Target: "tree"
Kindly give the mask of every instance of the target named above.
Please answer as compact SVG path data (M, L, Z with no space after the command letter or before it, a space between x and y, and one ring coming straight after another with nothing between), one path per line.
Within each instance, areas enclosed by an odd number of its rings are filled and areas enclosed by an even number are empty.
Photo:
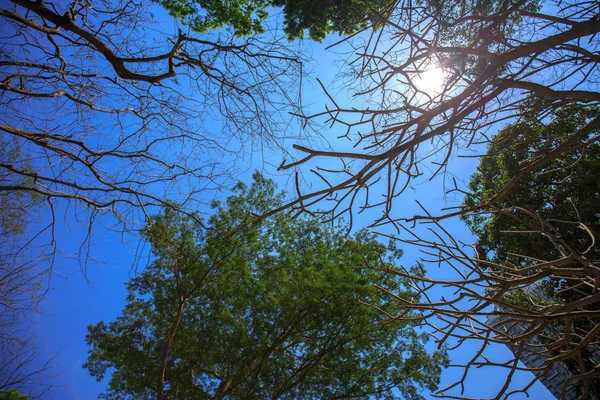
M1 224L24 217L13 205L35 198L43 218L39 233L56 243L53 226L63 212L69 221L79 221L88 230L87 241L104 226L127 231L140 224L154 207L172 207L182 211L200 209L210 202L210 194L224 186L246 152L258 146L276 146L278 137L286 130L280 113L298 109L300 102L296 97L301 77L301 59L269 32L265 35L236 39L223 33L207 33L201 36L189 35L182 31L162 31L154 16L158 7L142 1L81 2L77 1L54 4L25 0L14 0L2 6L0 14L3 23L0 66L2 99L1 146L4 151L0 165ZM87 251L79 255L85 260Z
M486 203L485 213L471 214L463 216L472 232L478 237L477 248L480 259L492 262L485 266L506 265L525 270L540 261L564 260L557 266L561 268L578 268L578 262L569 260L566 256L578 256L595 265L600 259L599 247L594 243L600 231L600 216L596 202L600 192L600 145L596 143L578 147L574 152L564 153L541 169L521 177L507 190L501 191L508 181L518 174L519 167L529 160L542 156L598 115L599 108L571 105L557 110L550 123L542 124L536 120L526 120L506 127L495 136L480 164L477 172L471 178L469 186L471 192L465 199L465 207L474 208ZM581 280L570 276L561 277L560 271L540 281L539 285L551 299L567 304L572 304L593 296L598 289L581 284ZM566 325L570 325L572 332L568 337L570 345L576 345L600 324L600 317L574 319L568 318L555 321L551 329L540 333L541 343L552 346L550 350L557 355L560 349L556 342L561 340ZM581 376L593 370L598 362L598 345L587 345L580 354L565 362L574 376ZM519 289L505 295L508 303L521 308L528 308L547 303L544 298L536 298ZM592 377L577 384L589 386L587 396L600 399L600 382ZM600 311L600 304L594 303L581 306L582 311ZM599 132L593 132L580 139L584 143ZM498 274L508 272L500 268Z
M168 210L153 218L145 231L155 258L148 268L129 283L128 303L117 321L90 326L87 340L91 348L85 367L100 380L114 368L105 398L275 398L356 397L393 398L398 392L407 398L418 399L422 389L435 390L445 358L443 351L428 355L424 345L427 335L417 332L414 324L398 319L383 321L378 307L387 307L408 317L412 311L390 301L395 298L416 299L399 277L369 268L391 263L402 252L392 247L387 248L364 231L347 238L342 228L330 229L314 220L305 218L292 219L284 213L256 224L256 217L281 201L272 182L255 173L253 184L249 188L240 183L224 205L214 204L215 211L206 230L193 219L179 216Z
M378 14L388 12L394 7L394 2L387 0L379 0L366 2L353 0L329 0L317 2L312 2L304 0L250 0L234 2L219 0L202 1L198 0L155 0L165 7L171 15L182 20L185 24L198 32L204 32L209 29L214 29L227 25L233 28L237 36L242 36L264 31L264 20L268 17L267 7L283 7L285 26L284 30L290 40L297 38L303 38L305 30L309 31L310 38L317 41L323 40L328 33L335 32L343 35L352 34L367 27L372 24Z
M53 357L45 360L41 358L38 344L32 334L32 319L40 310L40 304L46 291L45 280L48 275L48 256L42 243L30 234L30 221L41 207L41 197L34 192L20 191L0 191L0 259L0 398L15 399L41 398L52 387L53 383L42 378L49 376L52 365ZM31 172L27 160L23 160L18 148L11 148L1 137L0 142L0 162L4 165L21 159L26 170ZM33 181L25 177L14 177L0 169L0 183L5 184L33 188ZM20 396L15 387L30 396Z
M78 1L62 2L15 0L0 5L0 225L2 240L0 247L0 323L1 331L0 388L10 387L26 378L40 389L40 383L21 367L35 358L35 346L25 339L27 316L36 311L61 250L79 258L84 272L93 261L94 241L108 232L127 234L143 225L147 216L164 206L187 214L209 204L213 194L227 184L246 154L259 146L275 147L287 124L280 116L301 106L296 96L302 75L300 58L271 32L239 39L225 33L189 34L164 23L165 12L148 1ZM75 231L80 244L64 240L65 224Z
M568 250L565 244L592 260L599 259L598 249L589 241L599 233L600 219L594 199L600 194L597 177L600 172L600 144L593 142L586 145L578 145L573 152L566 152L534 172L519 176L519 168L530 160L542 156L568 138L598 114L599 108L571 105L557 110L549 123L543 124L536 120L525 120L507 126L494 137L481 161L477 172L471 177L469 186L470 192L464 203L467 208L478 208L485 203L485 210L496 211L490 214L470 214L463 217L478 239L478 249L481 257L489 256L494 262L517 264L530 263L523 255L532 259L559 258ZM580 139L583 144L600 131L595 129L589 135ZM515 176L519 177L512 186L502 191L504 186ZM530 229L537 232L529 234ZM527 212L520 213L521 208Z
M497 399L506 395L513 375L520 370L519 357L529 340L566 315L571 320L598 317L596 295L588 295L578 300L516 309L506 302L506 295L530 287L556 273L593 290L599 265L580 255L580 247L568 249L564 257L537 259L526 270L507 263L490 268L490 260L481 260L471 245L454 236L444 224L465 215L485 213L512 187L563 159L574 159L599 141L600 115L594 114L584 119L561 140L550 142L537 157L527 158L494 195L470 207L459 206L468 191L456 176L457 157L479 157L482 148L505 123L547 126L567 106L594 107L600 105L598 64L600 17L597 1L429 1L397 1L391 13L378 15L381 28L341 40L336 49L348 52L348 68L343 85L355 91L351 101L335 98L325 90L328 103L323 111L303 116L305 123L341 140L321 147L296 145L296 159L283 160L279 170L296 172L296 197L265 214L265 218L287 209L294 213L311 212L331 221L343 215L352 222L355 214L375 215L371 227L400 238L405 244L417 246L423 253L422 264L440 266L452 277L420 276L404 270L403 274L427 300L427 304L412 304L422 312L421 321L437 338L437 344L456 346L474 342L478 349L469 360L458 366L464 370L459 379L437 393L442 398L470 398L463 385L473 368L506 368L506 382L497 392ZM555 342L559 354L545 352L547 362L533 371L549 374L552 363L577 359L585 346L597 346L600 329L594 328L578 339L566 327ZM440 182L438 194L432 188L425 196L435 198L458 196L457 203L438 211L426 210L408 214L402 209L408 191L427 181ZM492 342L516 346L518 352L511 361L490 361L484 353ZM564 390L583 382L585 396L591 378L599 375L599 366L564 383ZM523 326L522 334L510 333L488 318L502 315L504 324ZM560 267L566 257L575 263L570 269ZM527 391L533 382L515 391ZM510 311L493 311L508 306Z
M15 389L11 389L7 391L3 390L0 390L0 400L27 400L30 398L29 397L20 393Z

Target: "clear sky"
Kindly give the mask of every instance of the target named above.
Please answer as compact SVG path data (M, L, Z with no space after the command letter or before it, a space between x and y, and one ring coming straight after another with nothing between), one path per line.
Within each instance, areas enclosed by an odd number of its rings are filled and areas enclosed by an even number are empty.
M125 303L125 283L133 273L132 269L136 263L135 254L145 254L136 237L125 237L126 244L120 234L105 231L95 243L91 254L97 260L87 265L85 279L78 260L69 256L77 253L81 237L86 233L75 223L69 225L59 224L57 232L62 254L56 259L55 276L52 280L52 288L43 304L44 314L36 318L35 333L44 349L42 356L60 352L56 359L58 364L53 372L58 375L56 389L44 398L54 400L96 399L108 381L97 382L81 367L87 356L87 347L84 340L88 324L114 320L119 314ZM315 110L320 109L327 100L316 83L315 78L331 83L337 71L336 56L324 49L327 44L333 42L335 38L329 38L324 44L307 43L306 48L311 54L313 60L307 69L312 72L312 79L304 89L304 102ZM418 209L414 199L423 200L425 206L434 211L458 199L445 199L439 189L440 179L414 186L400 201L403 215ZM466 382L468 393L477 398L485 398L494 394L504 381L505 371L489 368L474 373ZM249 181L253 169L260 169L267 175L274 172L270 165L279 165L283 156L277 152L265 152L254 156L240 179ZM477 160L455 158L451 172L465 181L475 169ZM491 346L485 355L497 360L507 359L511 352L503 346ZM530 391L530 399L552 399L550 393L537 382ZM455 221L448 226L459 238L468 242L472 239L466 229ZM459 361L473 352L474 348L466 345L451 353L452 361ZM442 387L456 380L460 371L449 369L442 374ZM419 256L415 249L403 246L405 252L404 261L408 266ZM518 373L515 377L515 387L531 379L531 373ZM274 177L285 188L290 180L282 174ZM368 216L363 216L355 222L356 227L368 225ZM527 398L523 395L515 395L512 399ZM443 274L443 270L434 273Z

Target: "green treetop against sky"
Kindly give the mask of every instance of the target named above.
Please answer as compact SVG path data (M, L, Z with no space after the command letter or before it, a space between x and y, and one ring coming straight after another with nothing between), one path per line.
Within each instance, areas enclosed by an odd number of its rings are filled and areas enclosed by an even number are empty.
M407 298L414 297L399 277L372 269L394 261L401 255L401 251L384 246L365 231L347 238L342 228L331 228L307 217L293 219L282 213L252 228L254 216L279 204L281 196L276 194L273 182L256 173L250 188L240 183L224 205L215 204L215 212L206 229L190 218L183 218L169 211L154 217L145 231L156 259L146 270L130 282L128 303L116 321L90 326L87 340L91 348L86 368L99 379L114 368L104 398L114 399L132 396L139 399L168 398L188 399L221 398L331 398L354 397L391 398L400 393L410 399L420 399L422 389L435 390L446 355L437 351L430 355L425 348L426 334L417 332L413 324L399 320L378 324L385 317L379 309L402 314L401 303L373 285Z

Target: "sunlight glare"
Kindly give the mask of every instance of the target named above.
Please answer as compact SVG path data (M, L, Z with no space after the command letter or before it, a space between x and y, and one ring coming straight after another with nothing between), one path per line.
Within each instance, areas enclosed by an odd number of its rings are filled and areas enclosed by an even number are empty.
M443 91L443 88L445 80L444 70L440 67L432 66L417 74L415 74L412 80L414 85L418 90L422 91L431 96L439 94Z

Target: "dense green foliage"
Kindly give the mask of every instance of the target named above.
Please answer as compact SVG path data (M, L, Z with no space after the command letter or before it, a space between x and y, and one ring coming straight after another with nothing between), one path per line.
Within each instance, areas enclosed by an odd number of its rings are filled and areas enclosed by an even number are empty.
M290 40L297 38L303 38L305 30L309 31L310 38L320 42L329 32L336 32L340 34L350 34L368 25L370 19L376 19L377 13L383 12L392 3L388 0L363 1L359 0L325 0L316 2L304 0L238 0L234 1L212 0L155 0L168 10L171 15L181 20L195 31L200 32L225 26L231 26L235 31L236 35L243 36L264 31L264 20L268 15L268 7L283 7L285 22L284 30Z
M526 115L523 121L506 127L494 138L480 164L477 173L472 176L469 187L472 194L465 199L465 206L475 206L488 203L514 177L518 176L518 180L489 206L488 210L500 210L518 206L533 213L535 217L519 212L517 207L509 212L469 215L465 219L472 231L477 235L480 254L485 257L491 255L493 260L502 263L510 262L517 265L527 261L517 255L525 255L531 258L548 260L560 258L561 246L553 238L538 233L526 234L508 234L503 231L529 231L540 227L540 220L551 221L557 232L553 232L548 224L543 228L560 235L578 252L584 252L591 244L589 235L574 222L580 221L597 234L600 228L597 200L600 193L600 145L595 142L586 146L579 146L540 168L524 174L520 172L529 162L542 156L569 138L572 133L578 131L585 123L598 114L598 109L575 105L559 109L548 123L542 123ZM598 249L594 248L589 256L598 260ZM579 145L589 140L588 135L574 144Z
M600 112L598 108L573 105L558 109L548 122L542 123L525 113L523 121L506 127L494 138L481 162L477 173L471 177L470 186L472 194L465 199L465 206L484 206L484 213L467 215L464 219L477 238L479 257L500 264L519 268L530 266L543 260L554 261L570 255L583 256L592 264L600 259L600 249L591 237L599 238L600 229L600 209L597 204L600 193L600 144L590 139L599 135L597 131L573 141L571 137ZM505 296L505 302L527 309L539 307L549 300L568 303L577 301L592 294L592 289L575 281L550 276L538 284L545 292L546 298L534 298L517 289ZM538 159L569 140L573 143L569 149L551 162L531 171L523 172L530 162ZM597 318L579 318L572 321L572 329L577 337L583 337L600 323ZM594 368L596 362L588 350L583 352L583 366L574 360L567 360L567 366L576 375ZM596 379L590 389L596 396L600 396L600 382ZM589 310L600 310L600 305L593 303L583 308ZM554 324L564 330L564 322L557 320ZM561 264L565 267L580 266L566 262ZM541 342L552 342L541 335ZM506 185L515 178L515 182L506 189ZM584 230L580 223L590 230Z
M267 15L266 9L270 2L263 0L252 0L248 1L244 0L229 1L197 0L153 0L162 5L172 16L181 20L194 31L201 32L219 28L225 25L231 26L235 31L236 35L241 36L249 35L253 33L259 33L264 31L263 22Z
M279 214L256 225L254 215L259 215L281 202L273 183L257 174L251 187L239 184L224 205L218 204L206 230L195 219L176 215L169 211L155 217L145 232L156 260L130 282L128 303L117 321L90 326L87 340L91 348L86 368L99 380L113 370L105 398L154 399L157 391L166 398L196 399L215 398L326 398L353 397L394 398L398 392L408 399L420 399L420 390L436 388L446 356L442 353L428 354L424 346L426 336L409 323L397 320L378 325L385 316L375 307L385 309L393 315L404 311L400 302L373 286L377 285L400 296L413 298L399 277L369 268L393 262L402 253L392 246L386 247L364 232L347 238L341 228L328 228L316 221Z
M455 1L433 0L422 1L437 18L440 39L445 44L460 46L470 45L479 48L485 48L497 42L502 38L509 37L516 32L522 19L520 13L506 13L507 3L501 0L459 0ZM543 1L537 0L525 0L520 2L518 9L522 11L534 12L540 9ZM473 24L474 19L485 19L490 17L490 24ZM497 16L502 14L503 18L491 19L490 16ZM482 34L484 29L486 34Z
M21 393L18 390L14 389L10 389L8 390L0 390L0 400L28 400L30 397Z

